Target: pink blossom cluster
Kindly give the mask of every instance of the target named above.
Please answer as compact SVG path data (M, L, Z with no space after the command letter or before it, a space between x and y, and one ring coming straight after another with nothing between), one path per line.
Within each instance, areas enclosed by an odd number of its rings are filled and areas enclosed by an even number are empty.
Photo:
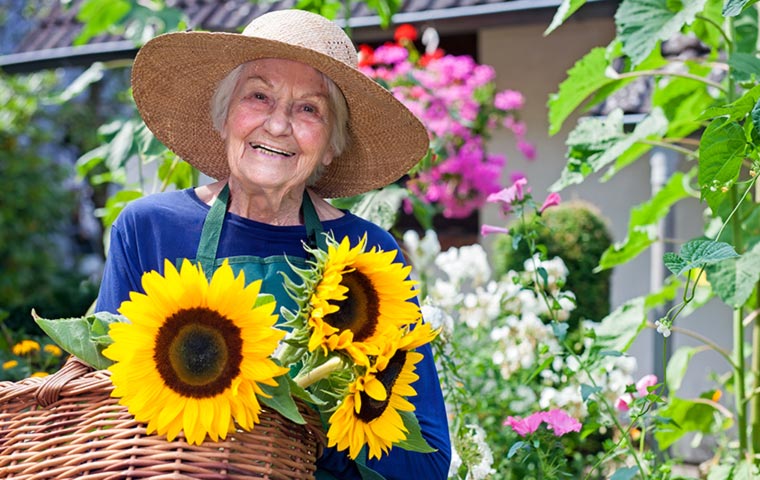
M535 432L539 428L541 424L545 423L547 427L555 436L559 437L571 432L580 432L582 425L580 422L559 408L552 410L535 412L524 418L509 416L503 423L504 426L509 426L522 437Z
M524 97L520 92L513 90L495 91L495 70L489 65L478 64L470 55L445 55L439 50L420 56L412 45L417 33L406 26L400 42L386 44L373 49L365 45L360 46L360 70L385 86L425 124L431 135L431 150L433 154L432 164L411 173L407 185L410 190L426 203L440 206L445 217L452 218L466 217L484 204L488 196L500 190L501 173L507 163L505 155L486 152L485 144L494 128L503 127L515 134L517 148L529 159L535 159L535 148L525 138L525 124L518 119L517 114L524 105Z
M504 214L507 214L517 207L524 204L531 188L527 186L527 178L523 177L517 177L512 185L488 196L486 201L499 204ZM551 192L547 197L543 203L538 209L539 215L548 208L559 205L561 201L560 195L555 192ZM507 228L485 224L481 226L481 235L485 236L493 233L508 234L509 230Z
M658 382L657 376L653 374L649 374L642 377L636 384L636 397L643 398L649 394L649 389L657 384ZM621 411L628 411L634 400L634 396L630 393L625 393L615 401L615 407Z

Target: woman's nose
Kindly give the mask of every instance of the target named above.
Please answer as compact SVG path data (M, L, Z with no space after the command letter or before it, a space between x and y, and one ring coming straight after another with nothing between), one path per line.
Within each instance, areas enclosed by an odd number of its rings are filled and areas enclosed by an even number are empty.
M279 105L272 109L265 123L265 128L273 135L282 135L289 134L292 128L291 123L290 113L287 107Z

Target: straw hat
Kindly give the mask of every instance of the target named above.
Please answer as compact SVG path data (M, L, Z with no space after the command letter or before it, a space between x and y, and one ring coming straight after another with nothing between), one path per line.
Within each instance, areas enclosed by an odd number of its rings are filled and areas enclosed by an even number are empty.
M268 13L253 20L241 34L217 32L178 32L161 35L147 42L140 50L133 65L132 78L133 95L141 116L154 135L172 151L210 177L222 180L230 175L224 142L211 123L210 102L217 84L235 67L248 61L266 58L290 59L312 66L334 81L344 94L349 108L348 143L342 154L334 159L313 189L325 198L352 196L388 185L401 177L425 155L429 140L426 129L416 117L389 92L357 69L357 53L351 41L339 26L319 15L299 10L282 10Z

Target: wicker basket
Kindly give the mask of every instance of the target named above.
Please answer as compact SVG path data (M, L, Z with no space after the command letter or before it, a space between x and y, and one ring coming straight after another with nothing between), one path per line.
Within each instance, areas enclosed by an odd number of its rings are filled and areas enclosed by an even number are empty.
M257 478L291 480L314 479L315 462L325 441L318 415L304 404L298 404L308 425L296 425L272 410L262 410L259 422L251 432L240 431L219 442L207 441L199 445L189 445L181 435L175 441L167 442L164 436L146 435L145 425L136 422L126 409L109 395L113 388L107 371L94 371L72 356L59 372L44 378L30 378L17 382L0 382L0 479L54 479L133 479L142 478L185 479L240 479Z

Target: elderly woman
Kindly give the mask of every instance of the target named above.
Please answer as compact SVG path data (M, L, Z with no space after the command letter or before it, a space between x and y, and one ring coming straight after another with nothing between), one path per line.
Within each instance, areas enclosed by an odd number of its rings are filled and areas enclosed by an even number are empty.
M263 278L263 290L276 296L278 302L287 302L280 272L291 272L288 263L307 256L303 243L319 246L327 231L337 239L348 237L355 246L366 235L368 246L387 251L400 250L394 238L376 225L334 207L323 199L349 196L379 188L397 180L424 155L429 141L424 127L399 101L356 69L356 50L342 30L322 17L294 9L266 14L253 21L241 34L197 32L172 33L152 39L140 50L133 67L133 95L145 123L160 141L200 171L219 181L192 189L151 195L130 203L112 226L108 256L96 310L116 312L132 291L140 291L143 272L162 271L164 260L190 259L201 263L208 273L227 260L250 279ZM430 348L427 344L419 349L425 357L417 366L416 396L410 397L424 437L435 453L419 453L393 447L388 455L367 461L367 465L388 479L446 479L451 451L445 409ZM318 478L361 479L360 468L343 453L328 447L318 462Z

